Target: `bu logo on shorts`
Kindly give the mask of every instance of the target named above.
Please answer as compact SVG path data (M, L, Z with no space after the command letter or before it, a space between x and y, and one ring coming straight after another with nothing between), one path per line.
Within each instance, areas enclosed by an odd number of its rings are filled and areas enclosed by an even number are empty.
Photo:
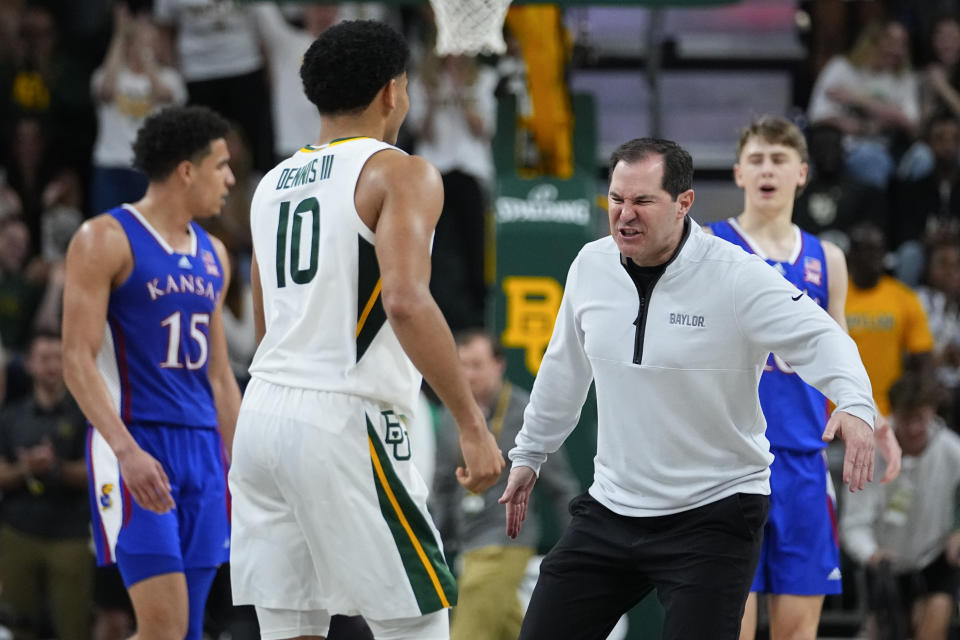
M397 415L391 410L387 410L380 413L384 420L385 430L384 444L393 445L393 457L397 460L409 460L411 456L411 451L407 432Z

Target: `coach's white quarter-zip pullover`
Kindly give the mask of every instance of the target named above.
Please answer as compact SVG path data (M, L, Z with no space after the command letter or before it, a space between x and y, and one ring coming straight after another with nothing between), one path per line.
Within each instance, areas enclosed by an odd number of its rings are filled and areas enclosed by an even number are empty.
M803 378L835 403L837 407L874 425L875 412L870 383L854 342L828 314L761 259L724 240L703 233L694 221L686 232L680 248L641 306L638 291L611 236L584 245L570 268L553 335L536 378L522 428L509 455L514 466L528 466L537 471L548 455L556 451L576 425L591 382L595 380L598 411L598 438L594 481L589 490L595 499L618 514L634 517L660 516L692 509L737 493L769 494L769 465L772 460L756 388L769 352L776 353Z

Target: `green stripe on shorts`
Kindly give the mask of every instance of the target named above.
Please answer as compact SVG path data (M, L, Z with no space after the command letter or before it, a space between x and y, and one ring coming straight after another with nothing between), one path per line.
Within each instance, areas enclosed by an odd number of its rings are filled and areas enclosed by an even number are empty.
M446 563L442 552L427 521L394 471L392 464L368 416L367 425L373 475L381 511L391 531L403 565L417 601L421 614L427 614L455 605L457 597L456 582Z

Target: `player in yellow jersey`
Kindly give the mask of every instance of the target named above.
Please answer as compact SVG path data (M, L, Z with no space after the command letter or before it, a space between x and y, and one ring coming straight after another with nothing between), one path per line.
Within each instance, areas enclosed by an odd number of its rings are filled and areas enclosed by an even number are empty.
M235 604L255 604L263 639L326 636L332 614L363 614L377 638L431 640L449 637L446 609L456 603L455 582L444 560L439 537L426 508L427 489L413 465L405 426L424 375L456 419L465 466L456 472L461 483L471 491L483 491L496 481L505 462L461 371L451 333L429 291L431 237L442 208L442 184L436 168L392 146L409 106L406 88L407 45L394 30L373 21L344 22L321 35L305 54L301 75L308 98L317 106L323 121L320 137L269 172L257 188L250 208L254 255L251 273L259 347L250 369L252 378L242 405L229 480L233 498L232 578Z

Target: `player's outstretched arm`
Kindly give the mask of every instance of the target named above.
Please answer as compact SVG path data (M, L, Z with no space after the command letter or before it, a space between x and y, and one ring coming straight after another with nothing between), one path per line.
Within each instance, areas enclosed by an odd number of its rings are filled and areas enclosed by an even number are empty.
M125 483L136 501L144 508L161 514L175 507L168 479L160 463L141 449L119 417L105 382L95 364L104 334L109 297L112 288L126 278L132 268L132 257L126 236L117 221L108 215L101 215L83 224L70 243L67 253L63 308L63 345L65 382L85 415L107 442L117 457Z
M210 357L207 371L217 412L219 428L228 460L232 460L232 446L241 399L241 394L236 379L230 366L223 320L223 306L230 283L231 271L229 256L223 243L218 239L211 236L211 240L217 253L224 276L223 286L209 325L210 339Z
M450 330L429 290L431 238L442 208L443 196L441 179L436 169L422 159L393 152L382 152L371 158L361 176L356 192L367 194L381 194L380 213L376 228L376 251L381 272L383 305L391 326L404 350L454 416L460 431L460 442L466 467L457 470L458 479L468 490L480 492L495 484L504 465L503 457L463 374Z

